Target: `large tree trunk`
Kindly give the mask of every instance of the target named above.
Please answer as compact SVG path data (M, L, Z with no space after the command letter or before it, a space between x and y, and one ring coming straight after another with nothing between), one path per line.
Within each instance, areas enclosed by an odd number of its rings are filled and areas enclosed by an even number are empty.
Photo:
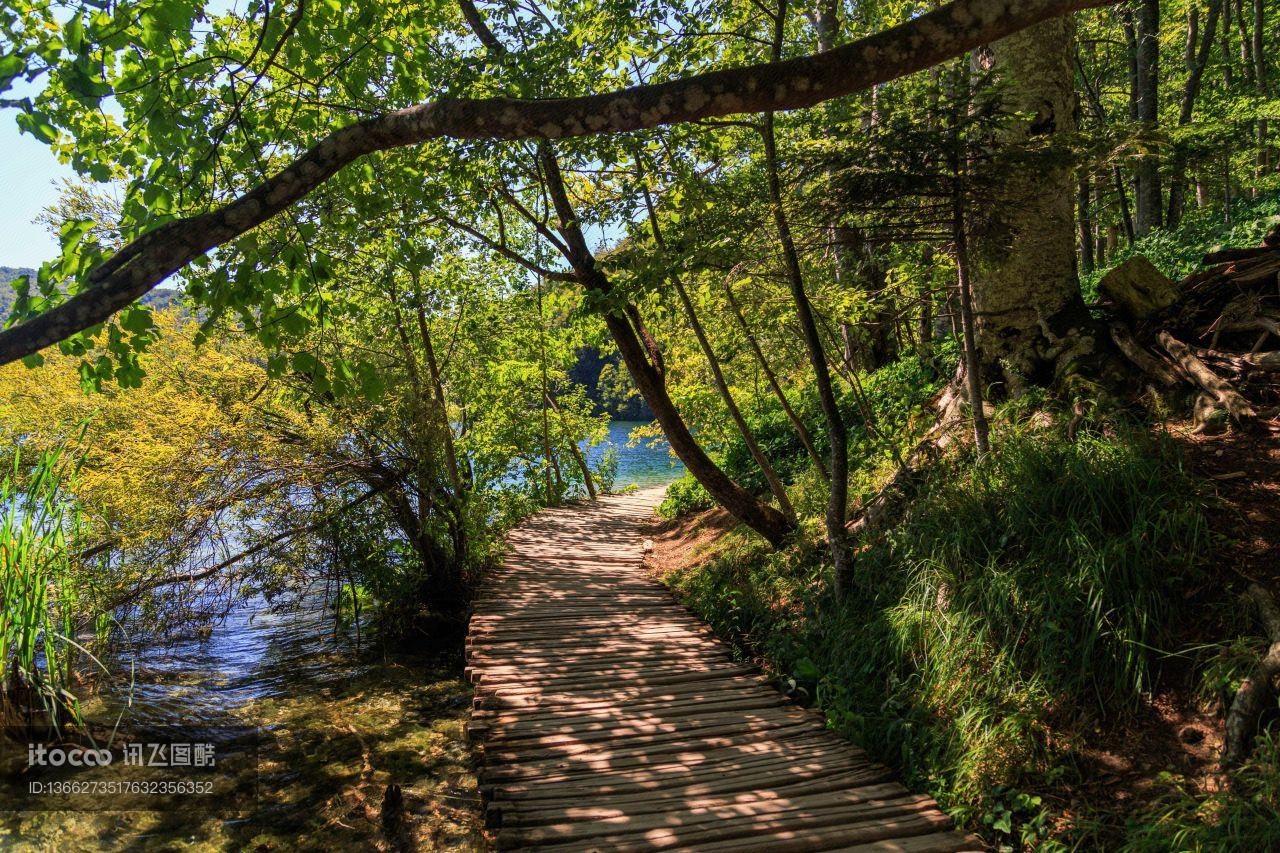
M986 176L982 204L975 204L970 217L970 242L977 337L985 381L1006 383L997 393L1016 395L1025 384L1047 385L1060 378L1078 358L1094 351L1097 337L1081 296L1076 268L1074 205L1076 194L1072 166L1059 154L1047 154L1042 162L1011 169L1001 163ZM1010 148L1022 146L1038 136L1072 133L1075 129L1075 94L1073 68L1074 23L1068 18L1042 23L992 44L990 62L996 78L1002 82L1006 109L1030 116L1002 132L997 144Z

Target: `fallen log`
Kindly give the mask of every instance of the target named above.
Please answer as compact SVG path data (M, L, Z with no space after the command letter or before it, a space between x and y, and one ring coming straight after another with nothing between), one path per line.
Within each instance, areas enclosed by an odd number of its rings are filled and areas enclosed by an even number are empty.
M1222 764L1227 769L1240 765L1248 757L1253 738L1263 709L1272 702L1275 695L1273 681L1280 672L1280 609L1271 593L1256 584L1250 584L1244 597L1253 604L1266 631L1270 645L1266 654L1262 656L1237 692L1227 716Z

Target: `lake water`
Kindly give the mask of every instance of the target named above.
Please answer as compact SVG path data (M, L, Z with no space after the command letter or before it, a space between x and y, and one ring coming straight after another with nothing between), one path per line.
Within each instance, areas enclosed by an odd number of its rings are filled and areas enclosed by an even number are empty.
M607 442L591 449L588 455L588 463L594 468L609 448L616 449L620 458L614 487L618 490L629 484L644 487L669 483L683 475L685 467L670 454L666 440L646 438L636 446L631 446L630 436L633 429L647 425L648 422L615 420L610 423Z
M349 626L339 630L325 604L326 597L319 587L286 609L272 608L258 596L238 603L203 637L193 637L136 650L137 667L130 666L128 653L116 655L112 667L121 677L115 688L134 718L151 722L210 720L257 699L285 694L311 679L344 678L358 672L362 664L347 653L354 638ZM639 421L612 421L606 442L589 450L588 461L594 468L610 447L618 452L618 470L614 485L615 491L629 485L644 487L669 483L683 474L684 466L670 454L665 440L648 438L634 444L630 440L632 430L648 423Z

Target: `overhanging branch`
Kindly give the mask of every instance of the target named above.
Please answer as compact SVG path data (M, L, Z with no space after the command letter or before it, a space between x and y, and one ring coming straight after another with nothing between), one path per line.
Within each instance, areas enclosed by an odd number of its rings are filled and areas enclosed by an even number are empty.
M361 121L330 134L272 178L217 210L166 224L136 239L90 273L86 287L67 302L0 333L0 364L12 362L104 321L203 254L230 241L292 206L351 162L367 154L444 138L486 140L555 139L624 132L743 113L792 110L807 107L918 71L1052 17L1087 8L1111 5L1117 0L955 0L934 11L864 39L812 56L706 73L666 83L639 86L604 94L558 99L448 99L421 104Z

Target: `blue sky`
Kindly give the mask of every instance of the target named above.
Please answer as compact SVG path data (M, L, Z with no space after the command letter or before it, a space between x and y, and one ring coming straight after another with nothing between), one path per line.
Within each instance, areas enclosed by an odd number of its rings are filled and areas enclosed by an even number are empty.
M36 267L56 256L58 249L56 239L42 227L32 223L37 214L56 200L58 179L74 175L70 168L59 163L48 146L29 135L20 133L14 121L17 110L0 110L0 266Z

